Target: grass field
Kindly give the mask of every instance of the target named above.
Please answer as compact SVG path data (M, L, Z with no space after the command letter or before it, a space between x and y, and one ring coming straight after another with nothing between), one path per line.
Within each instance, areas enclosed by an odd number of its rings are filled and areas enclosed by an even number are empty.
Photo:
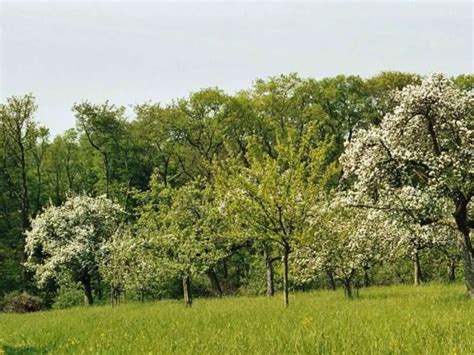
M341 354L474 354L474 303L464 299L464 285L428 285L423 287L403 286L363 289L360 298L352 301L345 300L341 291L325 291L309 293L291 294L289 308L285 309L279 296L271 300L261 297L241 297L196 300L192 308L187 310L179 301L165 301L141 304L123 304L118 307L102 306L45 312L24 315L0 314L0 348L6 353L103 353L118 354L141 353L245 354L252 353L273 354L296 353L318 354L322 353Z

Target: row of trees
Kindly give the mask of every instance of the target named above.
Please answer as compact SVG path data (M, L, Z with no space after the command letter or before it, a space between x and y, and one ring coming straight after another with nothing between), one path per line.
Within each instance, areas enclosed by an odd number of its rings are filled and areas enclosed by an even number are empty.
M81 284L89 303L108 287L115 302L126 292L141 298L159 295L165 286L179 279L187 305L192 303L191 281L205 276L215 295L238 290L260 262L267 295L274 294L275 269L281 269L282 287L286 305L289 288L317 288L322 274L332 288L339 282L351 298L353 287L375 281L377 270L400 274L400 260L409 259L413 262L415 283L423 281L421 258L430 251L429 267L433 269L441 257L450 266L449 278L454 279L460 256L470 297L474 296L473 250L471 245L473 177L473 75L449 79L439 74L424 78L412 74L388 72L366 80L353 75L318 80L304 79L291 75L256 81L251 90L228 95L217 89L205 89L165 106L151 103L136 106L134 120L127 119L124 108L109 104L78 103L73 108L78 127L49 141L48 132L33 121L35 106L33 96L13 97L0 107L2 173L0 177L2 188L0 223L0 292L32 288L35 280L52 292L65 284Z

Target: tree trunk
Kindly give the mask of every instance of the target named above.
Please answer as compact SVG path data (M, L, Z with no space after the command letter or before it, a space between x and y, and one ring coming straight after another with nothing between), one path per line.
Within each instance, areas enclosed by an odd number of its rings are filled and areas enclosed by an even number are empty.
M112 306L120 304L120 300L121 292L118 286L111 286L111 300Z
M219 298L222 297L223 293L219 280L216 273L213 269L209 269L211 270L208 270L207 275L210 283L215 293Z
M38 185L36 195L36 204L33 216L34 217L37 215L41 208L41 201L42 185L41 166L39 162L36 171L37 169L37 179Z
M24 232L28 229L30 224L29 219L29 208L30 210L29 203L28 191L27 176L27 170L25 154L23 144L20 140L19 143L20 148L21 178L22 191L21 198L21 205L22 227L22 231Z
M369 267L364 267L364 287L369 287L370 285L370 284Z
M332 290L336 290L336 285L334 277L332 270L330 270L329 268L325 270L326 276L327 288Z
M451 259L450 261L449 259L448 272L448 278L449 282L454 282L456 278L456 261L455 259Z
M109 163L108 154L105 152L103 152L104 162L104 166L106 182L106 197L109 198L110 196L109 188L110 184L110 180Z
M184 276L182 281L183 287L183 292L185 305L188 307L191 307L192 305L192 299L191 286L190 277L188 276Z
M344 281L344 288L345 296L349 299L353 299L352 288L351 282L351 278L345 278Z
M284 267L283 278L283 290L284 302L285 306L289 306L289 294L288 273L288 260L290 249L288 245L285 245L284 249L283 260Z
M89 275L87 275L87 274L83 276L81 281L85 295L86 300L88 305L92 305L93 303L93 298L91 285L91 281Z
M414 259L414 285L418 286L419 284L420 286L423 281L420 260L419 261L419 256L418 252L415 252Z
M223 277L226 281L228 278L228 268L227 261L225 258L223 261Z
M469 201L464 195L461 194L456 202L456 212L453 214L458 228L462 235L458 242L463 260L465 280L467 289L467 294L470 299L474 299L474 252L470 237L470 227L468 224L468 216L467 209Z
M463 234L459 241L464 267L464 272L467 291L468 296L470 299L474 299L474 255L470 238L469 232Z
M266 293L267 297L272 297L274 294L274 286L273 265L273 261L270 249L266 244L264 247L264 254L266 269Z

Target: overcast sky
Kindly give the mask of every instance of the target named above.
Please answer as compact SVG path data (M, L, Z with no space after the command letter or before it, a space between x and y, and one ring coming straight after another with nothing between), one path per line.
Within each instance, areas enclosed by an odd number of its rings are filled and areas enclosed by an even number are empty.
M291 72L318 78L340 74L357 74L367 77L384 70L397 70L421 73L442 72L452 75L473 72L473 10L471 3L431 3L421 2L377 3L342 3L256 2L228 3L223 1L211 3L107 2L2 2L0 17L1 31L0 94L2 102L9 96L33 92L40 107L35 118L56 134L74 126L75 120L71 111L72 104L83 99L99 102L108 99L115 104L126 105L152 101L168 102L204 87L217 86L229 92L249 87L254 79Z

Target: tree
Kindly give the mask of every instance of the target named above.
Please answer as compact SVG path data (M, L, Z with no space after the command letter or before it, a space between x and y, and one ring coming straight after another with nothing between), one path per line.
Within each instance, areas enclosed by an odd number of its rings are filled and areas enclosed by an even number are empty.
M17 196L21 213L21 224L23 233L29 227L30 207L30 201L28 177L27 177L29 165L29 153L34 148L37 135L36 125L33 119L33 115L37 108L33 95L26 95L22 97L12 97L7 99L7 104L0 105L0 126L3 132L5 148L5 154L12 158L12 162L13 166L9 169L10 177L12 183L18 183L18 188L12 186L17 192Z
M24 246L24 232L29 228L31 215L35 213L42 204L42 193L43 183L41 179L40 161L47 143L47 130L38 127L34 120L34 114L37 107L33 96L29 94L22 96L15 96L8 98L5 104L0 104L0 188L1 192L0 197L0 263L2 271L2 281L7 285L6 289L19 288L27 289L30 277L20 265L25 261Z
M186 178L184 182L193 180L203 178L210 182L212 181L213 164L225 155L223 130L225 129L224 121L227 111L226 105L228 98L221 90L215 89L204 89L194 93L187 99L180 100L169 108L174 115L174 120L172 130L169 138L174 142L174 157L177 161L180 173Z
M45 179L48 185L49 198L57 205L61 205L70 193L91 193L93 190L93 185L96 179L91 179L91 160L89 142L81 147L77 130L71 129L65 132L61 135L56 136L46 149L43 163L45 172Z
M113 196L117 198L124 195L117 190L124 181L126 185L125 198L125 206L127 201L130 183L128 138L127 133L124 107L117 107L107 102L100 104L92 104L88 102L84 102L74 105L73 110L77 120L77 125L79 132L84 133L89 143L100 155L102 159L102 166L104 185L100 191L105 193L108 197ZM114 181L118 182L118 186L113 186Z
M350 141L354 133L357 128L366 126L373 118L374 109L371 104L372 99L369 89L363 79L358 76L349 76L339 75L332 78L325 78L319 81L309 80L307 85L310 87L311 97L314 97L315 103L319 104L322 108L329 116L333 122L333 126L337 127L336 135L340 140L341 146L345 137Z
M342 139L337 138L340 132L320 105L313 85L293 74L256 81L253 88L247 92L241 92L228 102L228 114L225 134L230 166L232 171L226 173L230 175L229 182L234 181L234 177L239 174L263 169L260 173L272 164L274 168L269 168L268 174L279 174L287 169L291 170L298 164L311 166L311 179L320 189L330 189L337 185L339 170L336 158L342 149ZM266 267L267 295L273 295L273 262L280 258L274 255L275 249L275 238L269 237L267 229L248 227L249 222L244 219L243 224L235 228L240 230L241 238L253 238L256 242L253 246L261 246ZM236 188L225 181L221 190L225 193ZM237 210L241 207L240 203L236 203ZM254 184L259 179L252 179ZM275 181L276 186L282 181ZM234 194L234 199L239 194Z
M395 99L396 92L401 90L408 85L415 84L420 84L421 80L420 76L413 74L400 72L388 71L379 74L366 80L366 86L370 96L369 106L372 108L371 113L374 115L371 118L372 123L376 123L379 124L382 118L396 107L397 103Z
M407 215L416 223L422 226L433 223L446 223L455 227L460 232L458 241L464 262L465 279L469 296L474 299L474 252L470 236L470 232L474 223L471 200L474 193L474 129L473 125L474 105L474 96L472 92L463 91L455 87L452 81L442 75L436 74L423 79L421 85L409 85L396 94L397 106L392 113L386 115L379 126L357 132L353 140L347 147L342 159L346 182L352 186L350 204L357 207L381 209Z
M26 244L25 249L28 257L26 265L34 271L37 282L41 285L45 285L47 281L52 279L59 282L66 279L70 279L82 285L88 304L93 304L93 299L91 283L99 278L98 268L104 255L103 247L106 242L111 239L118 228L124 215L123 211L119 205L104 197L75 196L69 198L61 207L51 206L46 209L32 221L32 228L26 234Z
M454 78L453 77L454 84L462 90L471 91L474 89L474 74L462 74L458 76Z
M333 202L321 203L321 207L311 217L310 227L296 245L293 263L296 270L295 275L297 282L304 284L313 280L320 271L331 270L335 277L342 282L346 297L353 298L353 287L356 280L363 278L366 283L368 269L382 262L393 247L392 240L386 227L391 223L381 211L361 211L354 208L345 207L338 199L333 197Z
M204 185L204 181L193 181L177 189L166 187L156 179L152 183L152 194L155 194L155 198L150 198L150 202L141 209L138 233L148 240L155 250L155 254L164 273L181 278L182 282L184 301L187 306L192 306L192 294L191 285L192 277L206 273L228 254L228 243L223 232L223 220L216 204L212 187Z
M36 190L34 196L34 207L32 213L32 217L36 216L41 209L43 205L44 183L43 172L44 160L49 144L48 138L49 136L49 131L43 127L39 127L35 132L35 144L32 150L32 155L34 164L34 168L36 173Z
M137 148L137 152L134 158L139 162L140 166L139 172L142 176L142 184L140 184L141 189L146 190L150 179L153 173L158 174L164 185L179 186L189 179L183 172L179 170L179 161L176 157L179 152L180 135L176 131L177 122L182 118L180 112L176 109L172 107L163 107L158 104L144 104L136 107L136 118L131 124L131 133Z
M247 158L250 167L245 167L235 161L229 160L219 180L221 191L227 191L227 195L224 200L226 213L235 215L236 223L240 228L248 229L251 235L256 235L258 240L277 243L281 247L283 267L283 286L284 304L289 305L288 293L289 289L288 277L289 271L288 260L294 241L305 229L308 217L316 201L317 189L314 179L317 151L309 150L311 133L311 128L303 138L295 131L290 129L288 136L275 144L273 148L276 154L274 158L257 150L250 146ZM297 145L301 138L302 143Z
M111 288L111 301L112 305L120 302L120 296L122 292L129 291L137 293L143 302L146 294L151 291L153 287L167 276L161 272L164 270L159 265L159 260L154 254L154 249L150 242L144 238L138 236L129 228L120 228L104 245L104 255L99 266L99 270L103 279Z
M422 225L413 221L413 219L405 214L395 213L388 211L385 213L390 221L390 225L381 226L387 234L390 234L392 239L397 240L397 244L392 253L394 256L403 257L407 256L413 261L414 269L413 277L414 285L419 285L425 281L421 265L420 256L422 250L438 248L443 250L447 250L453 244L456 239L458 232L450 226L437 224L433 223Z

